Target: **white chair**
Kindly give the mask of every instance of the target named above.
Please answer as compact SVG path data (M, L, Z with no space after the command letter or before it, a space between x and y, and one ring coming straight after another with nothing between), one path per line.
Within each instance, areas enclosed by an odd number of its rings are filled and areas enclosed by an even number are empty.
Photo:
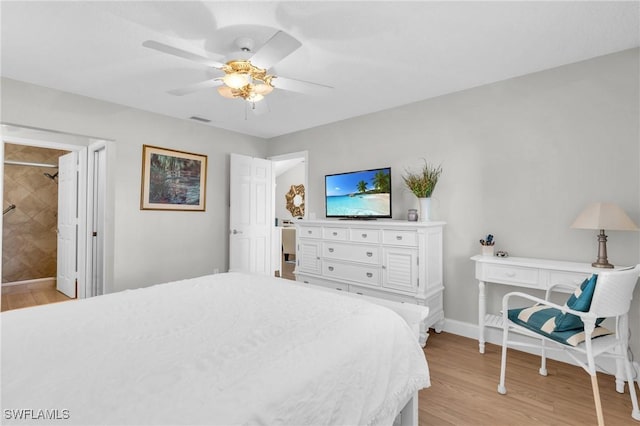
M561 284L548 289L544 300L521 292L508 293L503 298L503 339L500 380L498 390L499 394L506 394L505 380L507 347L541 347L541 361L540 374L546 377L546 350L560 350L568 355L591 376L594 401L599 425L604 425L601 403L600 399L594 358L601 356L608 356L616 359L618 368L623 363L632 403L632 418L640 421L640 414L635 389L631 363L628 356L628 315L634 289L640 275L640 264L634 268L623 270L607 270L598 273L590 305L586 313L555 304L549 300L551 293L559 287L568 287ZM583 335L578 334L582 329L575 330L575 338L584 338L583 342L573 346L568 343L559 343L556 339L563 333L557 333L549 328L558 322L558 316L551 318L554 312L547 307L558 310L557 314L568 313L578 316L583 324ZM509 319L509 305L512 298L526 299L537 304L527 310L513 309ZM539 339L538 344L509 340L510 330ZM614 326L611 334L603 335L603 328L598 326L602 318L612 318ZM532 319L535 314L541 324L545 320L538 312L548 312L549 321L539 328ZM621 382L620 392L624 391L624 383Z

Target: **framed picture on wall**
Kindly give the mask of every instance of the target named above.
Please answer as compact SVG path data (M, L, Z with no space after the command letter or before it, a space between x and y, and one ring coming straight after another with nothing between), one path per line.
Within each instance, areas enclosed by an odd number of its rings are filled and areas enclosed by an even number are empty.
M152 146L143 145L142 168L141 210L147 210L205 211L207 156Z

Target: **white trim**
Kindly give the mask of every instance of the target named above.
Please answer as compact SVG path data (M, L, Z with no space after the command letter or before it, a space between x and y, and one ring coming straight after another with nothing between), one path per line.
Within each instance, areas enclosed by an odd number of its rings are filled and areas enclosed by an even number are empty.
M87 253L86 239L81 237L87 234L88 230L88 219L87 215L88 191L87 183L88 177L87 172L88 150L86 146L78 152L78 169L77 188L78 192L77 199L77 216L78 220L76 241L77 247L77 257L76 274L77 286L76 297L81 299L87 297L85 290L87 283Z
M74 151L79 151L87 145L77 145L43 140L37 139L18 137L7 136L3 134L3 142L18 145L23 145L30 146L53 149L61 150Z
M42 283L48 281L52 281L50 282L55 283L56 279L55 277L44 277L46 278L42 278L26 280L2 283L2 287L8 287L22 285L35 284Z

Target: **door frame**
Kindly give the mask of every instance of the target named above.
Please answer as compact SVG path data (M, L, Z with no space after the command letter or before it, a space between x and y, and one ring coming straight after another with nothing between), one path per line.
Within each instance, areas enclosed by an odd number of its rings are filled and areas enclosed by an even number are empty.
M105 293L109 292L113 266L113 257L108 250L112 250L113 244L113 231L110 219L113 215L113 188L108 179L110 165L115 163L108 158L113 157L114 141L103 139L5 123L1 123L0 128L0 177L0 191L4 192L4 143L79 152L78 205L77 275L78 285L77 298L92 297L90 285L93 272L89 266L93 265L92 248L87 239L90 233L88 223L88 211L93 211L93 185L89 186L87 151L92 152L98 149L106 149L106 198L104 215L105 219L105 234L103 252L105 254L103 268L105 288ZM0 230L3 224L3 219L0 219ZM0 261L0 277L2 273L2 265ZM2 254L2 249L0 244L0 257Z
M302 158L304 163L304 180L303 182L305 190L305 207L303 217L304 220L310 217L308 189L308 150L300 151L271 156L266 158L272 162L272 164L281 161L288 161L294 159L298 159ZM271 255L272 271L279 271L281 277L284 266L281 256L281 248L282 240L281 229L274 226L272 234ZM277 177L275 171L272 174L273 179L272 186L272 218L276 216L275 212L276 200L276 181ZM297 252L296 257L297 260Z

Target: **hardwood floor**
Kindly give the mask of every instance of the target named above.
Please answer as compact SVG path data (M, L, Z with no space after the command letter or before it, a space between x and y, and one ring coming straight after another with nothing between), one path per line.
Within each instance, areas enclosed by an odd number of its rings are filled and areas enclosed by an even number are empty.
M430 370L432 387L419 392L419 417L421 426L471 425L475 426L528 425L597 425L589 375L579 367L551 360L547 363L548 377L538 375L539 357L519 351L509 350L507 360L506 384L507 394L502 396L497 392L500 370L501 346L487 344L485 354L479 354L477 340L446 333L437 334L431 330L425 350ZM613 376L598 374L599 387L606 425L640 425L631 418L631 402L628 390L623 394L616 393Z
M73 300L56 290L55 283L48 282L44 283L24 284L19 285L2 287L1 310L2 311L59 302Z

